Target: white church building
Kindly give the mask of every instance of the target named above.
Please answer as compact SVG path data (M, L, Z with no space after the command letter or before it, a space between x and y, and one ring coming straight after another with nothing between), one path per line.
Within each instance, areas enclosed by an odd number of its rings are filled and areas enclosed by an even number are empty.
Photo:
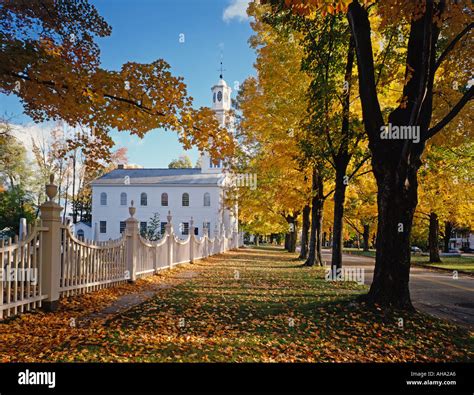
M75 225L75 232L78 237L103 241L119 238L125 227L125 221L129 216L128 208L133 200L136 210L135 218L139 221L141 230L146 230L152 217L158 212L162 234L164 233L168 212L171 212L173 225L177 235L184 238L189 234L191 217L194 222L196 235L202 236L204 226L208 229L210 236L224 230L228 232L238 232L237 207L229 208L224 204L225 186L230 177L221 164L215 165L207 153L201 155L201 168L184 168L180 169L158 168L127 168L122 165L92 182L92 224L79 223ZM221 76L220 80L212 87L213 103L212 107L221 125L225 126L231 105L231 89Z

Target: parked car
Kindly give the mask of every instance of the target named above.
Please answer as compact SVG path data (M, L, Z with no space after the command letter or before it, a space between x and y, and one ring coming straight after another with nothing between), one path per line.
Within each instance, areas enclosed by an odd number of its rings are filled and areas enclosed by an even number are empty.
M422 251L419 247L415 246L411 246L411 252L414 253L421 253Z

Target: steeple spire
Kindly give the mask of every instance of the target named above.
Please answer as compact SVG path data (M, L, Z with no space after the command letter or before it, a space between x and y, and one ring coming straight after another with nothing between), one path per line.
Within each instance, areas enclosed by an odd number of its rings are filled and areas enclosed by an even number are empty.
M223 68L223 64L221 60L220 65L220 69L217 70L221 72L220 73L219 78L222 79L223 79L223 71L227 71L224 69Z

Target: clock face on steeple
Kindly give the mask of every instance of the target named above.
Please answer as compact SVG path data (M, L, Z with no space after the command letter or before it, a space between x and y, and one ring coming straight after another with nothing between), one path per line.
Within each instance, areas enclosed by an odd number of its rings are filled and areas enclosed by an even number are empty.
M219 102L222 101L222 91L219 91L217 95L217 98Z

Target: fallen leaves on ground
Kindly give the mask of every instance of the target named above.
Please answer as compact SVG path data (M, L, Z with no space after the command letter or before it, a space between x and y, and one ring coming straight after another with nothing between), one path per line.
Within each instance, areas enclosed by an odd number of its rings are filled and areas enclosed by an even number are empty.
M32 362L36 361L183 362L334 362L466 361L472 358L472 341L468 332L447 322L418 313L370 309L355 302L355 297L367 289L352 282L326 282L323 268L306 268L290 254L277 249L243 249L182 266L139 281L78 296L62 299L60 310L54 313L32 312L0 323L0 359L5 362L12 361ZM151 290L156 292L152 298L121 313L102 316L101 312L121 296ZM71 318L79 324L71 328ZM185 276L191 270L198 276Z

